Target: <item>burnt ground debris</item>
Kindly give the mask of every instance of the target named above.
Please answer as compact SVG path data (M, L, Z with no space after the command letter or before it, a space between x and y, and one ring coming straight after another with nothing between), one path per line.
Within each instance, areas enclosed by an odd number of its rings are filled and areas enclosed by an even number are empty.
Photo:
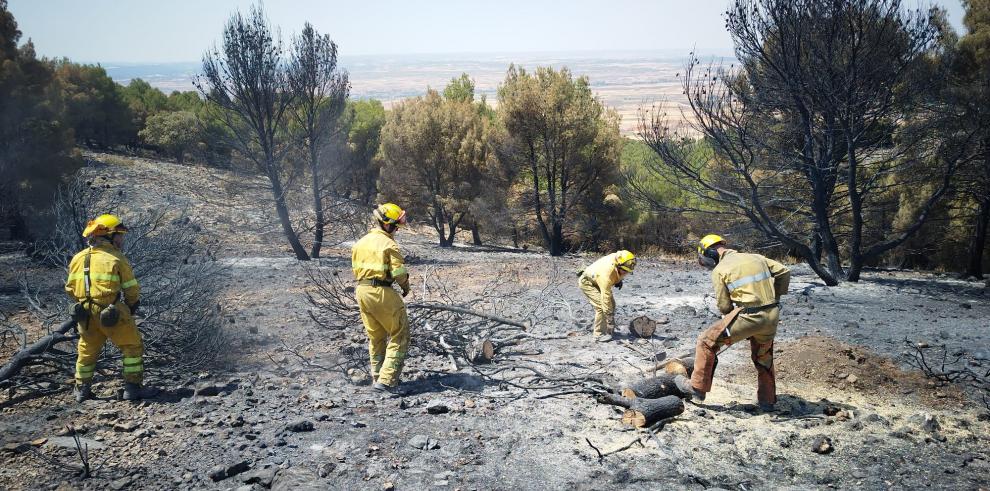
M224 325L230 340L220 364L197 372L154 375L164 395L138 404L115 400L120 387L116 367L103 366L95 388L98 399L76 405L67 389L71 373L43 394L0 396L0 487L11 489L176 489L301 489L458 489L758 489L846 487L870 489L933 487L972 489L988 486L990 463L990 414L974 392L958 385L939 385L906 364L904 339L965 352L971 367L990 368L990 294L984 283L961 281L946 275L893 271L871 271L861 283L825 288L805 266L795 266L790 295L786 296L775 350L780 402L775 413L761 413L755 406L755 375L745 347L733 346L721 356L713 391L704 403L688 403L685 412L651 435L622 425L620 412L581 393L542 398L550 391L524 391L463 367L454 374L443 357L413 353L405 374L406 397L384 397L335 366L348 357L364 357L366 342L360 325L334 330L319 328L309 315L305 266L289 257L250 193L205 201L183 190L206 186L217 171L137 160L130 165L98 169L151 206L164 190L184 197L208 229L224 238ZM624 326L614 343L593 343L590 311L569 273L594 258L573 256L553 259L539 254L435 247L430 236L406 230L398 236L415 279L418 267L441 269L455 291L478 289L489 272L503 267L517 271L533 302L546 278L557 278L563 297L552 302L531 330L538 335L574 334L531 343L511 355L552 371L598 373L615 385L643 376L656 353L690 353L697 333L716 318L708 311L708 274L677 258L646 257L617 296L619 326L640 315L667 319L647 341L628 336ZM42 296L60 296L61 272L44 269L12 253L0 257L5 266L4 284L24 270L46 280ZM76 478L71 467L79 460L70 435L75 431L87 445L95 471L90 479ZM29 327L30 312L16 292L1 289L0 306ZM346 267L347 243L326 251L328 267ZM416 288L419 301L430 295Z

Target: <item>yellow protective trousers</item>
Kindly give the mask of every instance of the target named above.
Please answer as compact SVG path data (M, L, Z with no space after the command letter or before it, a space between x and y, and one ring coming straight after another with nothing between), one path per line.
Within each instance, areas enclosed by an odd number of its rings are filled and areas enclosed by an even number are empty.
M369 354L372 376L375 381L387 386L394 387L398 385L410 341L409 323L405 306L399 294L392 287L379 287L367 285L357 285L355 293L361 316L369 341Z
M579 287L584 294L595 311L594 326L593 336L599 336L613 333L615 327L614 320L615 303L613 295L603 295L599 285L593 280L587 276L583 275L579 278Z
M123 377L126 382L141 384L143 380L143 342L139 331L129 310L122 302L118 302L117 307L120 313L120 318L115 326L107 327L102 325L98 314L90 314L88 323L82 323L78 325L80 336L77 347L78 351L75 378L77 383L91 383L100 354L107 339L120 349L123 357Z

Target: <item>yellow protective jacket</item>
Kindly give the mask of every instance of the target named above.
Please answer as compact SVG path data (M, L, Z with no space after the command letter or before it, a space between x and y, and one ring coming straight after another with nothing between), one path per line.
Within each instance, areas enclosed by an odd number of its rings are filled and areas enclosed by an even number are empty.
M723 250L719 262L711 274L715 294L719 310L724 314L731 312L735 307L757 307L779 302L780 296L786 293L789 287L790 273L789 269L780 263L758 254L740 253L734 250Z
M409 290L409 281L408 272L404 264L404 260L397 244L390 234L379 228L375 228L355 243L352 249L352 270L356 280L369 280L373 279L397 282L404 291Z
M78 302L86 299L85 272L86 255L90 255L90 297L98 306L89 306L91 312L98 313L100 309L118 301L118 294L122 292L124 302L131 307L139 301L140 287L129 262L120 250L115 247L108 241L100 241L94 245L85 249L74 256L69 265L65 291Z
M597 286L601 296L601 304L604 315L609 316L614 315L614 301L612 293L612 289L614 285L622 280L626 273L620 272L616 264L618 253L612 253L597 260L589 266L583 270L583 276L589 278Z

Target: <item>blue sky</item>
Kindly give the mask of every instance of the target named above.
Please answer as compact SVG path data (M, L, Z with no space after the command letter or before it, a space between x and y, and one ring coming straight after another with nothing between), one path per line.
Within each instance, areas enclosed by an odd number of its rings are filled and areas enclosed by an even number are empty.
M306 0L268 0L264 6L272 23L281 27L284 38L300 30L307 20L337 41L342 55L449 53L664 50L685 51L696 45L699 51L722 51L732 48L721 17L728 0L502 0L485 2L465 0L368 0L353 2ZM253 0L10 0L9 5L25 38L32 38L40 55L51 57L65 56L81 62L164 62L199 61L203 52L219 38L223 24L233 10L247 11ZM958 0L941 0L932 2L948 9L952 23L961 31L962 8ZM907 0L908 7L921 4Z

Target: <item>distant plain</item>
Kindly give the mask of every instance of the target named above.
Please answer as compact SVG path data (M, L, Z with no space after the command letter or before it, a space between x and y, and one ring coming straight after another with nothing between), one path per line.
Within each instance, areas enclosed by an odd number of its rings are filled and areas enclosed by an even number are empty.
M608 107L617 111L621 117L621 131L626 136L635 135L639 120L638 111L661 102L669 103L668 113L673 120L680 120L680 112L687 100L682 94L681 77L689 52L629 52L607 53L586 52L582 53L514 54L454 54L341 57L340 65L349 72L352 87L351 96L358 99L371 98L382 100L386 107L404 99L424 94L428 87L440 90L453 78L465 72L476 81L476 97L484 96L490 105L497 105L497 89L511 63L532 71L538 66L567 67L577 76L587 76L594 92ZM198 62L161 64L103 63L104 68L115 81L125 84L134 78L140 78L168 93L174 90L195 90L194 79L201 67ZM733 61L728 54L702 56L702 60L729 65Z

